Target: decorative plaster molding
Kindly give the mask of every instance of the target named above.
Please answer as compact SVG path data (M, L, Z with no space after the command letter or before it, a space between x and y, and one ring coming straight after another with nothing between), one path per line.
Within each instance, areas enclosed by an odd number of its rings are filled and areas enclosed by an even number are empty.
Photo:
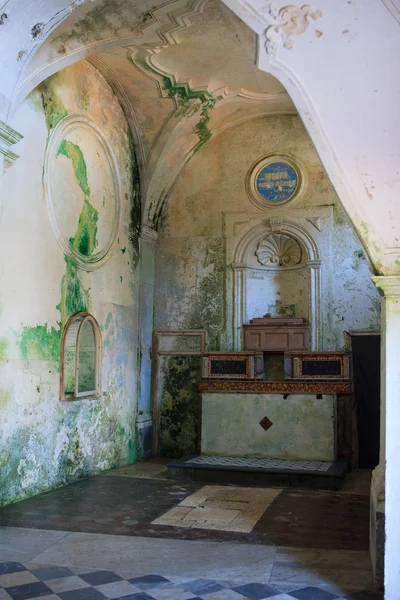
M148 225L142 225L141 232L141 240L151 244L155 244L156 241L158 236L158 232L155 229Z
M271 230L274 231L281 231L282 227L282 219L280 218L272 218L268 221L270 222Z
M398 22L400 23L400 0L382 0L383 3L386 7L391 13Z
M293 37L303 34L308 28L311 19L315 21L323 16L321 11L309 5L298 6L290 5L277 9L273 2L268 2L262 10L275 22L268 27L265 33L266 39L266 51L273 56L281 43L285 49L291 50L293 46Z
M0 154L2 154L4 158L4 162L5 166L10 166L18 157L18 155L11 151L9 147L19 142L23 137L22 135L8 125L2 121L0 121Z
M90 271L100 268L109 257L120 227L121 211L121 195L118 163L114 153L108 141L103 133L95 123L85 115L75 114L61 120L51 133L45 154L44 167L44 191L49 215L55 236L63 252L67 256L79 267L86 271ZM56 201L59 197L59 190L53 191L53 177L57 170L56 161L61 143L77 129L83 131L85 135L92 136L104 153L110 172L115 201L113 219L109 235L103 245L96 253L89 256L83 255L70 244L69 237L63 229Z
M378 289L382 291L385 298L400 297L400 276L375 276L370 277Z
M320 233L321 231L321 221L319 217L317 217L311 218L307 218L307 219Z
M283 234L275 234L267 237L258 244L255 254L259 263L265 266L276 266L285 267L298 265L301 261L302 257L302 250L300 244L293 237Z

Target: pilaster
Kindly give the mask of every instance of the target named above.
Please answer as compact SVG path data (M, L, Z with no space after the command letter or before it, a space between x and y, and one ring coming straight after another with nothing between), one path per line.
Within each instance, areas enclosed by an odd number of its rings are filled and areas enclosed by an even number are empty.
M10 150L10 146L15 144L21 140L23 136L11 127L2 121L0 121L0 177L3 172L4 168L11 165L19 156Z
M400 565L398 559L400 548L400 479L398 475L398 464L400 453L400 370L399 366L400 346L400 276L380 276L371 278L382 295L381 330L381 418L380 441L380 463L374 471L371 486L370 542L372 562L377 585L382 585L384 580L388 600L394 600L395 596L390 595L389 590L396 590L400 576Z
M151 383L152 361L152 350L153 321L155 282L155 256L157 233L153 228L146 224L142 226L140 243L141 259L140 315L140 325L139 344L141 351L141 360L138 375L139 379L138 428L141 432L141 438L143 453L143 458L148 458L152 453L152 443L153 433Z

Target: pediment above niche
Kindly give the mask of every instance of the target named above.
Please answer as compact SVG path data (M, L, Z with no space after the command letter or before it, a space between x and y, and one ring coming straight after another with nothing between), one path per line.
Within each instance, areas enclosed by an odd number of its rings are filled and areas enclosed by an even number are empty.
M269 267L292 267L298 265L302 262L302 249L298 241L289 235L283 234L274 234L268 236L258 243L255 254L259 263L264 266Z

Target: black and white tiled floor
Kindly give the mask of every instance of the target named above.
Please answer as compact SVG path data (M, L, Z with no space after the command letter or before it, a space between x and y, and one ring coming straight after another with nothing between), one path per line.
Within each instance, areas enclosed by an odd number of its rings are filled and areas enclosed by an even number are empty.
M332 462L318 461L294 461L274 459L241 458L231 457L208 456L200 456L188 460L187 463L203 465L225 466L270 469L278 469L298 471L327 472L332 465Z
M202 579L185 579L181 577L165 577L157 575L147 575L130 579L124 579L112 571L106 570L83 572L64 567L52 566L25 565L18 562L0 562L0 600L34 600L40 598L51 600L102 600L106 599L123 600L290 600L381 600L382 596L376 592L360 591L343 596L317 587L294 586L293 590L285 584L285 591L279 586L272 586L261 583L243 583Z

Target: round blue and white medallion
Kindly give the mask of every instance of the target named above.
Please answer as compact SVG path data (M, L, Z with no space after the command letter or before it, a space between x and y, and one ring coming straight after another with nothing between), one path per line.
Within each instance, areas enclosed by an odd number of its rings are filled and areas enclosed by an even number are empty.
M281 155L275 155L261 158L253 164L248 173L246 183L246 188L250 198L255 204L261 208L266 208L277 207L288 202L299 195L300 191L305 189L305 183L304 170L295 161L288 157Z
M256 179L256 189L261 198L268 202L279 203L289 200L294 194L298 186L298 176L294 168L286 162L279 161L270 163L262 167L257 174Z

